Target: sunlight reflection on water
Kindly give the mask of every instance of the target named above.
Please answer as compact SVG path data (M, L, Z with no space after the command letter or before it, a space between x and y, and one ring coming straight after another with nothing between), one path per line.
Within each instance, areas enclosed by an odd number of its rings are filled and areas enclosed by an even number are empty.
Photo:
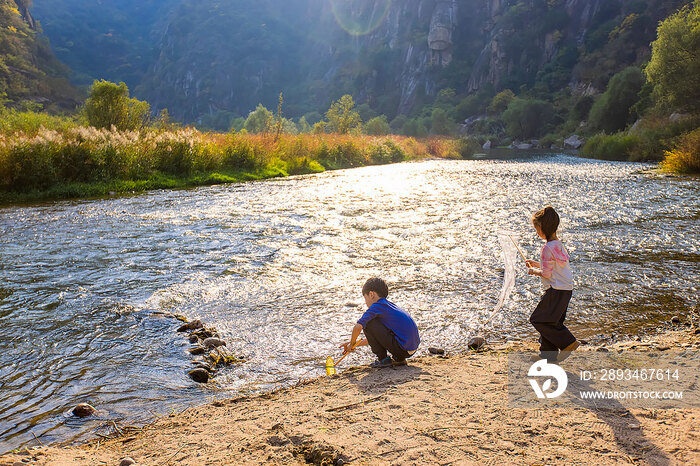
M562 217L561 236L571 254L576 286L569 319L575 333L585 338L629 330L673 312L681 313L696 301L700 270L700 207L696 179L658 177L640 172L644 165L598 162L560 156L516 161L430 161L323 173L315 175L181 191L161 191L130 197L0 209L0 271L0 412L0 451L33 440L32 432L46 442L80 438L114 418L131 424L150 421L155 413L202 402L209 398L265 388L323 374L322 361L336 350L362 311L360 289L365 279L376 274L388 280L391 298L416 318L423 336L422 353L430 346L454 348L478 331L492 339L535 338L526 318L542 292L539 282L518 268L514 292L490 326L481 325L498 300L504 271L497 239L498 230L507 229L519 234L521 249L534 258L542 245L528 222L532 212L551 202ZM248 362L219 374L211 388L203 389L186 378L188 342L174 332L175 322L149 317L149 309L177 312L215 325L235 353L247 356ZM65 413L82 400L101 408L101 417L80 424L66 419ZM348 364L370 362L367 350L348 356Z

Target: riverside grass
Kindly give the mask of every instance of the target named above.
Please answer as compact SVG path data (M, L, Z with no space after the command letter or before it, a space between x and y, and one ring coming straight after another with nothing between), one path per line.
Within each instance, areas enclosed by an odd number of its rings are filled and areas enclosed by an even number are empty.
M109 194L210 185L318 172L326 170L392 163L429 157L444 158L461 158L469 145L459 140L435 138L420 140L399 136L380 136L321 134L283 135L230 133L204 133L192 128L148 129L137 131L110 130L78 125L68 125L57 129L48 129L42 126L11 133L0 133L0 204L18 202L104 196Z

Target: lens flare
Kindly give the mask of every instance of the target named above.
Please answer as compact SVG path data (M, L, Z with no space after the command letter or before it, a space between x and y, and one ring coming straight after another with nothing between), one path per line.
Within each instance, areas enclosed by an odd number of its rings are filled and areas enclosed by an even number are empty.
M369 34L378 28L387 16L391 5L391 0L329 0L333 14L339 26L351 35L358 36Z

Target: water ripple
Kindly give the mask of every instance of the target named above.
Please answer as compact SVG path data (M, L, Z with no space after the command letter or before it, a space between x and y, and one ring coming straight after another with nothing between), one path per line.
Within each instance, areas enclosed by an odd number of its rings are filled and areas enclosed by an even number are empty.
M700 202L696 179L654 177L640 172L640 164L600 162L558 156L524 160L474 161L432 161L340 171L259 182L176 191L160 191L108 200L64 202L0 210L0 452L28 443L37 435L44 443L84 439L112 419L137 424L151 421L155 415L218 397L264 389L321 374L324 357L335 352L362 311L360 287L367 277L380 274L390 282L391 298L414 314L423 335L423 351L429 346L455 347L477 331L495 339L535 337L526 319L542 291L538 282L518 269L515 290L492 327L481 324L496 303L504 275L496 234L504 228L518 233L523 251L535 258L541 245L528 221L532 213L546 204L554 204L562 218L562 237L570 251L577 284L569 319L575 332L583 337L628 331L671 313L681 313L696 302L700 275ZM222 372L206 390L186 378L188 345L172 320L150 317L151 310L176 312L214 324L236 353L247 356L247 362ZM98 417L78 421L69 415L73 405L85 401L99 408ZM348 356L350 364L370 361L367 351Z

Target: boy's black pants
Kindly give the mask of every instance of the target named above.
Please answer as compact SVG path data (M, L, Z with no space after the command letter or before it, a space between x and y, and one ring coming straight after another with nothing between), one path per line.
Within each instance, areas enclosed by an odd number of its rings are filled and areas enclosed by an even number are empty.
M407 358L411 355L400 346L394 333L383 324L376 317L367 323L363 330L364 334L367 339L372 351L380 361L387 357L387 351L390 352L395 360L402 360Z
M564 324L565 317L572 294L572 290L558 290L550 287L545 292L538 305L530 317L530 321L535 328L540 334L540 352L556 352L572 344L576 339Z

